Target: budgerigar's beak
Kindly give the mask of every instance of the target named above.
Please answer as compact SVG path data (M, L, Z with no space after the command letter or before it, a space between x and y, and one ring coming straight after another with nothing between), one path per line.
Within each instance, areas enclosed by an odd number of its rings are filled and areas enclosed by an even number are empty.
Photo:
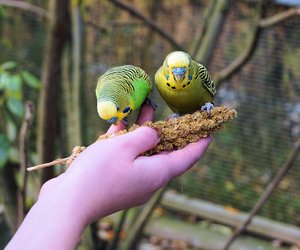
M112 117L111 119L107 120L106 121L113 124L116 124L118 120L117 116Z
M186 68L182 67L177 67L179 68L174 68L172 69L172 73L176 82L181 82L185 77L186 72Z

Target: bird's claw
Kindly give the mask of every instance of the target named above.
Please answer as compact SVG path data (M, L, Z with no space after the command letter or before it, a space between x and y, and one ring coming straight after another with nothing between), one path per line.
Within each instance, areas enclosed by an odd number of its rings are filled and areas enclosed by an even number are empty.
M203 111L207 111L208 114L210 114L210 111L214 108L214 104L210 102L206 102L208 103L205 103L201 108L202 113Z
M151 106L155 112L157 109L157 104L152 101L151 99L147 98L146 98L144 103Z
M167 117L167 120L175 119L181 116L177 113L173 113L171 114Z

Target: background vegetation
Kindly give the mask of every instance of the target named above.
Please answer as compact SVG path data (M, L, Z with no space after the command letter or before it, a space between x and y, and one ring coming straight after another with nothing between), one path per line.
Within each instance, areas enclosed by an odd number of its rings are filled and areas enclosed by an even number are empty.
M193 169L170 184L171 188L189 197L212 202L229 208L246 212L250 211L270 181L285 162L300 134L300 76L299 72L300 58L300 29L299 8L280 4L275 1L188 0L158 1L117 0L107 1L82 0L64 1L53 0L9 1L0 0L0 171L1 189L0 202L3 221L1 225L13 233L27 211L35 200L40 184L63 170L62 166L27 175L24 171L24 166L50 161L58 157L67 156L75 145L89 145L109 127L97 117L94 91L98 77L110 67L125 64L132 64L142 67L152 78L168 52L175 50L184 50L206 65L217 85L218 94L214 104L234 107L238 112L238 118L227 126L222 132L214 135L214 141L204 158ZM267 218L300 227L300 163L298 159L259 214ZM164 119L171 112L155 91L154 98L159 105L155 120ZM0 228L3 245L11 235ZM27 125L31 127L22 133L20 128ZM33 103L25 105L26 100Z

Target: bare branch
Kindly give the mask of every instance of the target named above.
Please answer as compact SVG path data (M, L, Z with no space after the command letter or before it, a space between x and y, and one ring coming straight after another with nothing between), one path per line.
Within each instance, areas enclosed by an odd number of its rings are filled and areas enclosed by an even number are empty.
M59 158L50 162L41 164L27 168L27 171L31 171L44 168L49 167L56 165L65 165L69 166L74 159L86 148L83 146L77 146L73 148L72 155L71 155L68 157L63 158Z
M124 242L121 249L126 250L135 249L136 245L139 241L140 236L142 233L145 227L151 216L154 209L159 203L161 200L163 195L167 189L168 186L165 186L165 187L156 192L151 199L146 205L138 216L134 223L131 227Z
M238 236L244 231L251 222L253 218L260 210L278 186L281 181L285 176L291 168L297 157L300 152L300 141L298 141L295 145L286 162L278 171L276 175L271 182L270 182L265 191L259 199L255 205L245 221L239 226L238 226L233 234L226 243L224 247L223 246L223 250L227 250Z
M263 14L263 10L262 3L260 7L260 11L258 19L255 24L254 29L253 35L250 41L248 46L241 55L219 73L217 75L215 78L215 82L217 86L220 86L220 83L229 78L234 74L250 60L257 46L259 37L260 37L261 31L262 29L259 24Z
M132 6L128 4L118 0L112 0L111 2L117 6L125 10L131 14L133 16L141 20L155 31L162 37L165 39L177 49L180 50L185 50L181 45L176 42L170 34L163 30L149 18L145 16L140 12L138 11Z
M121 214L119 221L116 227L114 237L110 246L109 250L116 250L119 244L120 239L120 235L123 229L124 224L126 220L129 209L126 209L122 211Z
M237 58L227 67L220 72L215 78L216 85L220 87L220 83L229 78L234 74L250 60L257 46L258 39L260 35L262 29L271 27L295 15L300 15L300 8L295 8L297 9L291 9L268 18L261 18L257 23L254 28L255 30L252 39L249 44L249 47Z
M29 137L29 132L33 117L33 112L34 108L32 102L29 101L25 103L25 113L21 128L19 137L20 163L20 170L19 170L21 182L19 188L18 187L17 204L17 227L20 225L24 218L25 214L26 189L27 179L27 175L26 166L28 165L29 161L29 147L28 143Z
M196 34L197 38L194 47L191 49L192 53L192 58L195 58L199 50L204 36L210 22L210 18L213 13L214 8L216 3L216 0L212 0L214 1L210 1L208 6L205 11L204 15L204 19L203 24L198 32L198 34Z
M0 0L0 5L6 6L8 7L12 7L28 11L32 12L38 15L39 17L47 19L50 19L50 17L49 13L45 10L39 7L26 2L15 0Z
M260 28L268 28L277 24L280 22L284 21L287 19L296 15L300 15L300 8L294 8L280 13L278 13L270 17L262 19L259 23Z

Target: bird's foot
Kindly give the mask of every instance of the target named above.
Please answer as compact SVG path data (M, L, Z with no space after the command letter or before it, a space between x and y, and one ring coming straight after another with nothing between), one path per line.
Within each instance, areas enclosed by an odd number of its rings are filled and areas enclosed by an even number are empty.
M146 98L144 102L145 104L150 105L153 109L155 112L157 109L157 104L152 101L151 99L147 98Z
M207 111L208 115L209 115L211 110L214 108L214 104L210 102L206 102L208 103L205 103L201 108L202 113L203 111Z
M167 121L168 120L174 119L179 117L181 116L177 113L173 113L171 114L167 117Z

